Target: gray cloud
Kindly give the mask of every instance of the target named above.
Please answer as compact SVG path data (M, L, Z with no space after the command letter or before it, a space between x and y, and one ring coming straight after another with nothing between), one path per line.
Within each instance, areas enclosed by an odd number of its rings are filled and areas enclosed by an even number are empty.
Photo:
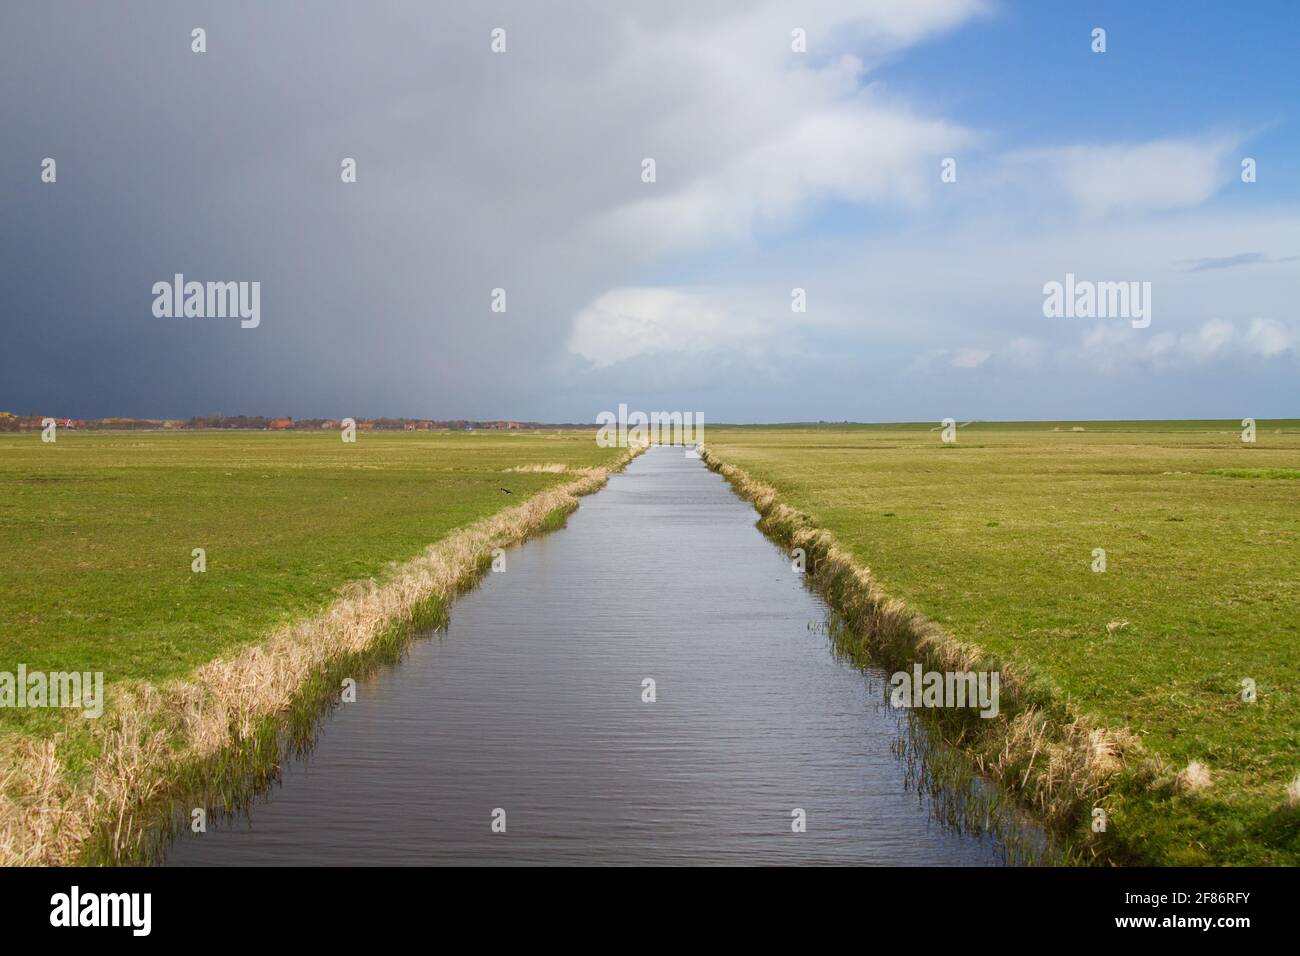
M1184 271L1191 272L1199 272L1220 269L1231 268L1244 265L1300 261L1300 256L1274 257L1258 252L1249 252L1227 256L1189 259L1181 260L1180 265L1184 266Z
M208 411L313 414L417 414L589 418L618 398L617 387L585 372L565 347L571 321L587 303L654 256L634 229L612 234L599 225L646 194L638 176L641 157L655 155L670 185L720 175L802 106L822 81L812 74L771 85L787 102L752 95L751 76L728 63L752 61L759 28L771 35L762 75L779 81L790 22L773 4L741 16L682 1L624 9L605 3L401 4L151 4L125 14L110 5L20 3L8 10L0 50L5 146L0 175L5 187L0 243L7 265L0 287L8 317L0 407L74 414L181 415ZM252 332L231 323L155 319L150 310L152 284L179 272L191 279L261 281L263 324ZM861 43L884 52L979 8L968 0L933 0L855 31ZM852 18L852 4L814 2L801 18L815 31ZM488 34L498 24L508 27L508 54L491 55ZM346 187L338 179L342 157L356 157L360 181ZM47 155L58 160L58 183L40 184L38 163ZM509 313L489 312L490 290L507 288ZM208 52L190 52L190 29L206 28Z

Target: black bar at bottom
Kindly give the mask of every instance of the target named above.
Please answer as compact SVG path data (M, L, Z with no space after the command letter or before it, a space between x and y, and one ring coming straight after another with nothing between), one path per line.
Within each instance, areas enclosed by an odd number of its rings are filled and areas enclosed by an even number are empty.
M0 869L0 916L7 944L35 935L87 942L96 937L131 943L164 942L247 943L324 941L341 944L419 937L420 930L464 928L481 940L532 932L537 942L562 933L659 949L689 940L673 929L693 922L732 939L787 926L790 930L830 929L847 917L865 935L892 930L920 945L954 939L990 944L1023 933L1049 931L1054 939L1112 937L1201 938L1229 945L1254 931L1288 932L1296 927L1296 871L1283 869L993 869L673 870L497 869L493 870L241 868L215 869ZM53 925L115 920L118 926ZM71 918L74 886L79 913Z

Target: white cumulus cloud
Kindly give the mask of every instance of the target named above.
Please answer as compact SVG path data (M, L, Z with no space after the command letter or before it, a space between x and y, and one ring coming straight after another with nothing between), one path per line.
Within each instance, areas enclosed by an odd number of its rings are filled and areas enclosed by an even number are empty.
M1020 169L1022 176L1038 176L1054 187L1061 187L1080 211L1094 217L1112 212L1186 208L1202 204L1231 179L1239 139L1225 137L1212 139L1170 139L1136 143L1074 145L1017 152L1007 157L1010 166Z
M719 298L700 293L667 288L624 287L611 290L580 311L575 320L567 347L597 367L604 367L639 356L669 353L695 353L744 344L754 339L763 328L762 323L735 311Z

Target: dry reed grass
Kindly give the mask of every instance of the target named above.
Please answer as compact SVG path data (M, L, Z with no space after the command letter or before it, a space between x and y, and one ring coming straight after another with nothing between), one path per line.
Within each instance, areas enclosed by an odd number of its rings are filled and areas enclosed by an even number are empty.
M186 767L246 745L266 719L285 714L308 682L334 664L367 651L389 628L410 620L431 600L449 601L483 572L493 549L521 541L545 527L552 514L574 510L578 498L602 488L611 469L587 469L576 480L538 494L519 505L472 524L429 546L420 557L392 567L384 579L352 583L324 613L276 631L264 642L199 667L189 679L156 687L144 684L115 686L112 710L77 729L94 737L92 765L75 771L59 760L59 739L36 740L12 733L0 741L0 865L67 865L77 862L94 832L106 835L109 860L132 858L158 820L150 805L167 793ZM613 469L621 467L642 449L633 447Z
M504 470L509 473L564 473L567 469L567 465L563 463L547 463L543 464L531 464L515 466Z

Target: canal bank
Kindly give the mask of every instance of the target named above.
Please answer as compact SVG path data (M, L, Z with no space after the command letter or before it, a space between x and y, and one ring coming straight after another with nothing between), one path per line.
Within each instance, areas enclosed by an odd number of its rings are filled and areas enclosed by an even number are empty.
M990 795L994 806L1004 806L1002 794L1010 794L1033 817L1026 826L1040 825L1052 849L1045 859L1082 864L1135 862L1114 857L1097 836L1106 832L1106 795L1136 767L1143 769L1154 764L1134 733L1102 727L1073 711L1046 686L976 646L960 641L945 629L881 590L870 573L808 516L782 503L776 490L705 449L703 457L760 515L759 528L782 547L803 553L810 585L825 597L840 619L840 644L851 658L893 670L924 669L947 674L998 674L1001 693L997 717L984 720L978 708L943 706L923 709L908 728L913 750L924 764L929 753L940 757L927 765L928 785L938 793L957 791L973 794L977 805ZM959 816L968 812L960 798L952 806Z

